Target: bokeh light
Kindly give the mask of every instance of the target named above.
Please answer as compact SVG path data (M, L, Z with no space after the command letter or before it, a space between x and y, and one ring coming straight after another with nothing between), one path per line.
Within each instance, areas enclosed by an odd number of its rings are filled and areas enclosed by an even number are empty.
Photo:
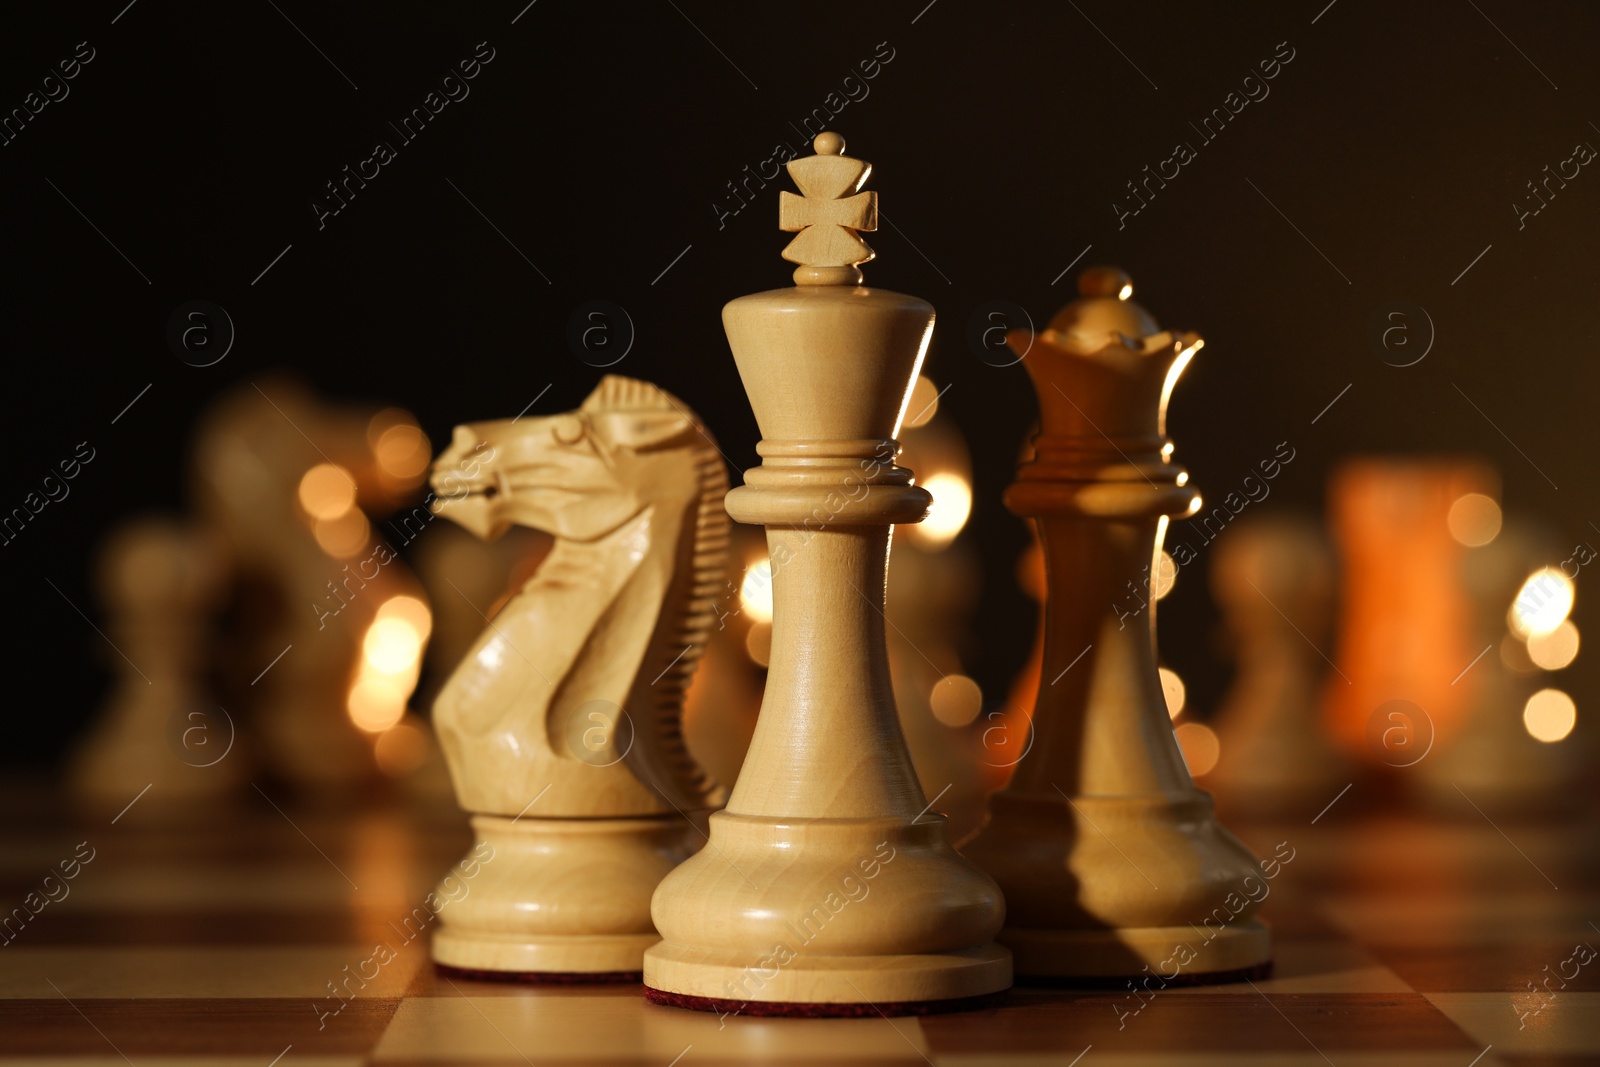
M392 616L377 618L364 636L363 649L365 661L376 671L382 674L400 674L416 661L421 649L422 637L410 622L402 618Z
M1186 702L1186 687L1180 676L1170 668L1160 667L1159 672L1162 688L1170 718L1176 719L1183 710Z
M915 527L919 539L936 547L943 546L955 538L964 527L970 515L972 503L972 489L966 479L954 473L935 473L921 484L931 495L933 500L928 517Z
M1447 518L1448 527L1452 537L1463 546L1478 547L1488 544L1498 535L1502 524L1502 513L1499 504L1490 496L1475 492L1465 494L1455 500L1450 507Z
M771 567L769 559L761 559L747 568L742 581L740 591L741 610L749 614L752 620L759 623L770 623L773 616L773 600Z
M419 678L424 645L431 631L431 610L417 597L401 595L384 600L363 638L362 658L357 677L347 697L347 711L356 726L373 733L381 733L395 727L405 717L407 704Z
M365 731L376 733L388 730L404 717L411 687L404 679L379 673L365 672L352 688L347 699L347 710L353 723Z
M414 480L421 476L428 468L431 458L431 445L425 434L415 424L403 423L388 428L379 436L374 446L374 453L378 464L384 472L397 479Z
M928 423L937 413L939 402L939 389L926 375L920 375L913 386L907 408L903 429L914 429Z
M323 551L337 558L347 558L357 555L368 546L370 537L370 524L364 512L352 507L333 519L314 518L312 526L313 536Z
M930 694L930 707L936 719L945 725L954 727L965 726L976 718L982 707L982 690L974 680L964 675L950 674L936 682Z
M326 520L338 519L355 506L356 486L353 477L343 468L333 463L322 463L311 468L303 475L298 488L298 499L303 509L315 519Z
M1539 669L1529 656L1528 647L1524 640L1514 632L1507 632L1500 643L1499 654L1502 664L1511 671L1518 674L1526 674L1534 672Z
M1541 669L1552 671L1564 668L1574 661L1579 649L1580 641L1577 628L1571 619L1562 621L1556 628L1548 633L1530 637L1527 643L1527 653L1532 662Z
M1525 638L1551 633L1567 618L1574 605L1575 589L1573 582L1560 569L1545 566L1529 577L1518 592L1510 613L1510 624L1513 630Z
M752 625L746 636L746 650L752 661L763 668L770 665L772 642L772 628L769 622L757 622Z
M1215 766L1220 755L1220 744L1215 732L1203 724L1195 722L1179 724L1175 730L1175 736L1191 776L1200 777L1210 772Z
M402 777L420 768L427 758L428 740L422 727L409 717L386 730L377 737L374 746L374 755L380 771L391 777Z
M1178 568L1175 560L1164 548L1159 554L1156 569L1156 573L1153 580L1152 597L1158 601L1167 596L1171 591L1175 584Z
M1548 743L1559 742L1568 736L1574 727L1576 720L1576 706L1571 697L1558 689L1546 688L1535 693L1528 699L1523 714L1523 721L1528 733L1537 740Z
M377 614L378 619L396 618L405 622L418 636L418 641L425 641L431 632L432 621L430 607L422 600L413 596L402 595L390 598L383 603Z

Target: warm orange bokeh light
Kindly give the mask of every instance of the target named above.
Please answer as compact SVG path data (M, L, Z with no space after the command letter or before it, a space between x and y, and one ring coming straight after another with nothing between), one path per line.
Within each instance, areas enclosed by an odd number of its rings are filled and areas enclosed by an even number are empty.
M928 423L937 414L939 402L939 389L929 378L924 375L918 377L913 387L907 407L903 430L915 429Z
M1527 653L1532 662L1541 669L1554 671L1565 668L1576 658L1580 645L1579 631L1569 618L1563 621L1549 633L1530 637L1527 643Z
M312 531L318 545L327 553L338 558L348 558L358 554L368 546L370 535L370 524L364 512L352 507L334 519L313 519Z
M747 568L741 584L740 595L741 607L755 622L766 623L772 621L773 613L772 579L770 560L762 559Z
M347 700L347 709L352 721L361 729L374 733L390 730L404 718L408 701L418 681L424 646L432 627L431 611L423 601L414 596L396 596L384 601L364 636L360 668Z
M953 674L946 676L934 685L930 694L930 707L935 718L945 725L955 727L964 726L973 721L981 711L983 698L981 689L973 679L963 675Z
M303 509L313 518L327 521L338 519L355 506L356 486L350 473L336 464L322 463L311 468L303 475L298 488L298 499Z
M1453 538L1467 547L1479 547L1489 543L1498 535L1502 524L1501 508L1494 498L1482 493L1474 492L1463 494L1452 503L1447 518L1448 527Z
M1510 611L1509 623L1513 631L1526 638L1553 633L1569 615L1574 605L1575 587L1571 579L1556 567L1543 567L1530 576L1520 589Z
M1200 777L1210 772L1215 766L1220 755L1220 743L1214 731L1201 723L1192 722L1177 725L1175 735L1191 776Z
M934 498L927 518L921 523L911 528L918 540L930 547L942 547L954 539L964 527L970 515L973 501L971 486L965 478L953 473L937 473L923 481L922 485Z
M1176 719L1183 710L1186 702L1186 688L1180 676L1174 671L1163 666L1159 671L1160 679L1170 719Z
M1575 726L1576 718L1576 706L1571 697L1560 690L1547 688L1534 693L1527 701L1523 714L1524 725L1530 735L1540 741L1548 743L1558 742L1566 738Z
M417 426L407 423L389 427L378 438L374 446L375 458L384 472L397 479L412 480L418 478L428 468L431 458L431 445L427 437Z

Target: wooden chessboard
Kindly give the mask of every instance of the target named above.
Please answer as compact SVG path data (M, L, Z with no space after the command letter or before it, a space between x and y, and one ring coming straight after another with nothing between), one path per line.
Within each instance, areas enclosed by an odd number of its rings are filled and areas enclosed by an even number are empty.
M1234 827L1263 856L1285 841L1295 855L1274 880L1264 911L1279 937L1276 976L1246 985L1165 989L1139 1002L1130 993L1016 989L992 1010L920 1018L815 1020L706 1015L645 1004L637 985L532 987L449 979L434 973L424 936L406 941L402 921L470 844L463 819L450 810L426 814L403 804L312 813L252 788L237 810L190 812L186 824L159 826L147 797L116 821L67 819L38 792L8 798L0 857L0 898L7 910L56 895L0 947L0 1064L425 1064L467 1065L845 1063L878 1064L1236 1067L1240 1064L1441 1067L1600 1062L1600 959L1541 1001L1527 991L1561 970L1570 974L1575 943L1600 944L1594 832L1577 823L1488 821L1464 803L1454 817L1402 816L1391 802L1362 804L1360 784L1319 819ZM329 990L357 971L372 976L358 992L336 1000Z

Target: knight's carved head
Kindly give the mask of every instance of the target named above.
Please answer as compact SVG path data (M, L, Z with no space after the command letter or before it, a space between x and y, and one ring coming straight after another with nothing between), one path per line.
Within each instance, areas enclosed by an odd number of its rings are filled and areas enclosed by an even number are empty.
M450 447L435 461L431 482L437 498L436 510L481 537L494 539L513 524L535 528L572 541L590 541L610 534L654 501L690 498L699 492L694 476L686 476L682 458L672 453L700 441L699 425L663 391L646 382L608 375L576 411L550 416L488 421L457 426Z

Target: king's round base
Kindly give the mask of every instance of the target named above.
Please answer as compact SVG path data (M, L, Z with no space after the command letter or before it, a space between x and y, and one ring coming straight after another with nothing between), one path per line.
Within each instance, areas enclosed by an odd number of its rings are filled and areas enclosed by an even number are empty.
M851 1016L871 1014L916 1014L959 1009L971 1000L1002 992L1013 984L1010 954L996 945L950 953L883 956L797 956L784 963L772 958L754 959L662 942L646 953L644 969L645 996L655 1002L707 1011L818 1016Z
M1130 979L1152 979L1152 987L1232 982L1268 976L1272 963L1272 945L1269 927L1262 920L1252 920L1219 928L1194 926L1075 930L1004 927L996 940L1011 950L1018 980L1054 982L1088 986L1103 985L1122 986Z

